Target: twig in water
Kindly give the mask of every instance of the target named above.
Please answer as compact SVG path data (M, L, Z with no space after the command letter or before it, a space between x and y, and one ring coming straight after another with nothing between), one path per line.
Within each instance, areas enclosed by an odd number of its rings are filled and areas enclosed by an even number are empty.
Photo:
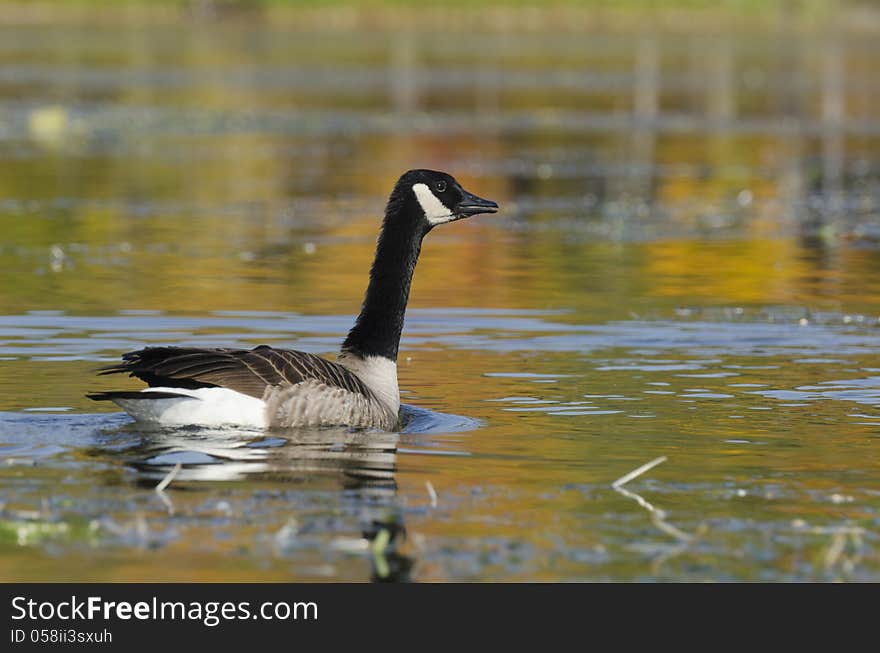
M844 527L834 528L814 528L811 532L823 532L831 535L831 542L825 550L823 557L824 570L829 571L838 566L845 574L849 574L862 559L861 549L862 545L861 534L865 531L857 527ZM847 553L848 543L852 549L852 554Z
M172 501L165 492L157 490L156 493L165 506L170 516L175 514L175 507Z
M642 507L649 512L652 522L657 528L683 543L689 543L695 540L693 536L682 531L673 525L665 521L665 512L657 508L638 494L625 489L624 485L656 466L668 460L664 455L645 464L617 479L611 486L616 491L622 495L637 502Z
M170 515L174 515L175 511L174 505L170 498L166 495L164 491L174 479L180 471L182 467L181 463L177 463L172 469L155 488L156 493L165 505Z
M428 479L425 482L426 489L430 498L430 504L432 508L436 508L438 504L438 496L432 484Z
M667 460L667 456L660 456L617 479L617 480L612 483L612 488L617 489L651 469Z
M156 487L155 490L158 492L163 492L174 479L180 471L182 467L182 463L177 463L174 467L163 479Z

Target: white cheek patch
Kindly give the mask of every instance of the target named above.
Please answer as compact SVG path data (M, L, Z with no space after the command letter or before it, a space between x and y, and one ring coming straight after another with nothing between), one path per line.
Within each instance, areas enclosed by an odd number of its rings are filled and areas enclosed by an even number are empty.
M428 221L433 226L454 220L454 216L449 208L444 205L433 193L426 184L418 183L413 185L413 191Z

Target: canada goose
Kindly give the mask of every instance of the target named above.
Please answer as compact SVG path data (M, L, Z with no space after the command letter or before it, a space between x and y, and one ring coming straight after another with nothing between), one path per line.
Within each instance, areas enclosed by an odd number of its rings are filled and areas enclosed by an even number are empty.
M499 205L466 192L451 175L431 170L410 170L400 177L388 200L362 309L335 362L308 353L278 349L263 345L250 350L153 346L124 354L121 363L100 369L100 374L127 373L144 381L150 386L140 391L112 391L87 394L91 399L113 401L137 420L165 425L242 426L256 427L343 426L392 430L397 426L400 403L396 360L412 278L424 236L438 225L483 213L494 213Z

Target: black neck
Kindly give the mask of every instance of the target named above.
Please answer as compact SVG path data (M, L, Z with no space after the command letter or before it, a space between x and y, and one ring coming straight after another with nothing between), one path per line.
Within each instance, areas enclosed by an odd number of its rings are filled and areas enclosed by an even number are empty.
M388 204L370 273L370 280L360 314L342 346L342 351L355 353L361 356L378 355L396 362L412 278L420 251L422 238L426 234L421 225L421 210L399 189L395 189Z

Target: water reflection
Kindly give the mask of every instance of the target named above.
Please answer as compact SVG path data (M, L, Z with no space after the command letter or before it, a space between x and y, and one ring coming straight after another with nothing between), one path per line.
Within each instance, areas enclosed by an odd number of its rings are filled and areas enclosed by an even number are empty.
M317 429L291 429L270 432L229 429L185 428L179 429L147 428L139 424L129 424L115 431L107 431L102 435L109 442L134 438L136 443L121 450L108 450L113 457L119 457L137 473L134 483L142 488L157 488L157 494L173 516L176 510L173 493L170 489L174 484L218 483L239 481L304 484L314 484L320 477L337 478L339 491L356 507L355 519L360 525L362 541L337 539L341 548L363 553L369 561L371 579L375 582L409 582L414 560L398 550L406 536L403 512L399 503L395 475L400 434L335 428ZM289 545L287 541L300 535L293 516L275 536L277 550L283 550ZM405 407L404 422L412 425L415 431L426 429L426 421L431 419L428 411L408 411ZM293 515L301 506L293 505Z
M184 429L143 431L141 445L125 454L134 457L132 464L143 472L144 479L153 482L165 475L160 471L179 463L183 466L178 478L182 481L233 481L256 475L274 480L298 479L311 474L340 474L347 487L356 486L386 487L393 490L398 434L355 431L338 428L282 431L267 437L265 433L215 429Z

